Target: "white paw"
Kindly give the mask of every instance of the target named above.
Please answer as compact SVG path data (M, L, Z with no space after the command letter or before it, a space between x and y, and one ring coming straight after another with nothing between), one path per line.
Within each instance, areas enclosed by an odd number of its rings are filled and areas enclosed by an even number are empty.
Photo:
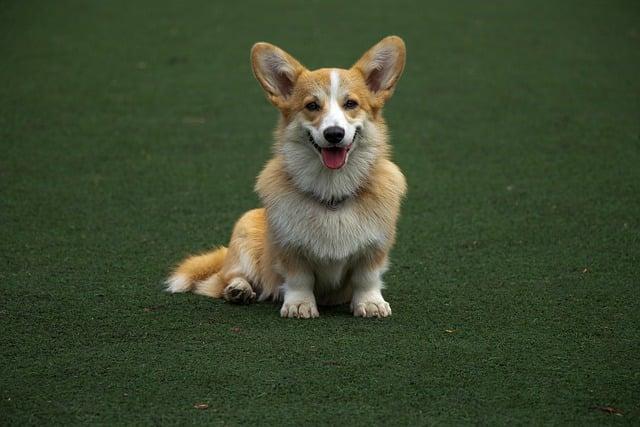
M311 301L301 300L303 301L298 300L296 301L285 301L280 311L281 317L292 318L301 318L306 319L311 318L315 318L319 317L319 313L315 302Z
M380 292L373 292L370 294L366 294L359 296L354 296L351 304L352 312L355 317L386 317L391 316L392 312L390 306L383 298Z
M250 284L243 278L238 277L231 280L229 284L224 288L223 294L225 300L232 303L245 304L251 303L256 298L256 294L253 290Z
M392 312L390 306L387 302L378 303L374 302L368 302L366 303L361 303L357 304L354 308L353 313L355 317L386 317L391 316Z

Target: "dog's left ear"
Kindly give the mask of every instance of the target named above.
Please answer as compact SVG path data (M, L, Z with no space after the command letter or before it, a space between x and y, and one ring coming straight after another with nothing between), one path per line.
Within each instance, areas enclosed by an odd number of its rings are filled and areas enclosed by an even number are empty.
M406 51L404 42L399 36L388 36L369 49L352 67L357 70L362 74L369 89L375 97L382 104L392 96L395 86L403 71L405 63Z

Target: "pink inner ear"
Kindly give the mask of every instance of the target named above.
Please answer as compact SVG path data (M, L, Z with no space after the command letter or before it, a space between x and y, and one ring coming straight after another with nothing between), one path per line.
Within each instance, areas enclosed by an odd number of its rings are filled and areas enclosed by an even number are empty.
M284 59L277 55L273 54L274 55L267 56L264 60L266 74L265 76L273 88L277 92L275 95L287 97L291 94L293 86L293 81L292 76L288 73L289 66Z
M383 74L381 70L377 68L374 68L367 77L366 82L369 88L373 92L378 92L381 88Z
M397 60L397 54L393 51L387 48L380 48L375 54L369 65L370 66L370 70L366 78L366 83L372 92L376 92L388 89L391 81L394 67Z
M286 72L280 72L275 74L276 83L279 91L284 97L288 97L292 92L293 87L293 83Z

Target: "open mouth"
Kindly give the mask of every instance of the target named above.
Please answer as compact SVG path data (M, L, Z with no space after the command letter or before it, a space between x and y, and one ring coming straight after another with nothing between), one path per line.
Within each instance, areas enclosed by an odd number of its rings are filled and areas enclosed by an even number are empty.
M359 129L356 129L352 142L349 145L341 147L320 147L315 141L311 133L307 131L309 141L320 154L324 165L330 169L339 169L344 166L347 160L348 154L352 147L354 141L359 134Z

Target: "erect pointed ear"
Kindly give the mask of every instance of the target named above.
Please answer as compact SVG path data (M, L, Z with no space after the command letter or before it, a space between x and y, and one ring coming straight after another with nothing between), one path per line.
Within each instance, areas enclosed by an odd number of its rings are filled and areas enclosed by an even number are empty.
M404 42L399 36L388 36L369 49L352 67L357 70L362 74L369 89L374 95L378 99L383 102L390 98L397 82L402 73L405 63L406 51Z
M268 97L272 103L279 107L291 94L295 83L299 75L306 69L299 62L290 55L278 47L268 43L262 42L258 42L252 47L251 54L252 67L255 76L266 92Z

